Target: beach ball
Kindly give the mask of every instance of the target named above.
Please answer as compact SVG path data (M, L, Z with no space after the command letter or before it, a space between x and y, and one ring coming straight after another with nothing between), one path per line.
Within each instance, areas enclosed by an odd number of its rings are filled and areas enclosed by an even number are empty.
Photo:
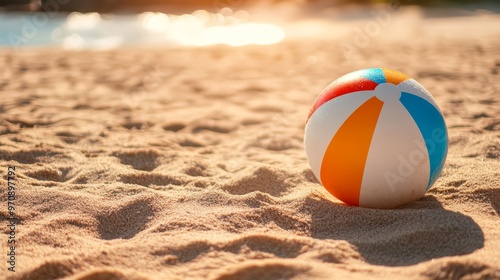
M313 173L330 194L349 205L371 208L394 208L421 198L434 183L442 170L446 159L448 144L448 136L444 117L430 93L417 81L398 71L380 68L372 68L353 72L343 76L328 85L313 103L307 119L304 141L307 158Z

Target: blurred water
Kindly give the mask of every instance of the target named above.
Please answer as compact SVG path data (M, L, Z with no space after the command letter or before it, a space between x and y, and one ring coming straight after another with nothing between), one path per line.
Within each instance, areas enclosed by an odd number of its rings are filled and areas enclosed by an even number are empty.
M33 46L59 46L69 50L105 50L129 45L176 45L199 46L222 44L233 46L239 46L253 44L264 45L277 43L283 40L285 36L284 30L275 25L264 23L249 22L249 15L244 11L233 12L228 9L219 13L212 13L202 10L195 11L191 14L176 15L148 12L139 14L121 15L90 13L86 14L76 13L67 14L57 13L52 14L40 12L36 13L0 13L0 47L16 49Z

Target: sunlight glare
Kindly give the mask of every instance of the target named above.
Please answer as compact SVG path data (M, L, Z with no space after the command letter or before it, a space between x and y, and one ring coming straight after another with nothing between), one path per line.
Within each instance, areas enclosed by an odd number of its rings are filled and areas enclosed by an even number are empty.
M159 33L167 31L170 20L167 14L161 13L146 12L140 15L140 20L142 23L143 28L153 33Z
M195 11L191 14L177 15L170 15L148 12L140 14L139 19L144 29L152 33L164 33L166 39L188 46L203 46L223 44L231 46L258 45L266 45L275 44L281 41L285 38L285 33L283 29L273 24L250 22L248 13L244 11L240 11L234 12L228 8L217 13L210 13L205 10L199 10Z
M241 46L253 44L260 45L268 45L278 43L284 39L284 33L282 29L274 25L261 23L246 23L232 26L216 26L207 28L203 35L196 43L194 41L192 45L201 46L220 44L223 44L231 46Z
M88 13L84 14L76 12L72 12L74 13L69 14L66 22L66 26L68 29L75 30L82 30L95 28L101 22L101 18L100 14L93 12L95 13Z
M128 18L123 16L109 15L101 15L97 13L90 13L84 14L75 12L68 15L63 26L52 31L52 40L60 42L65 49L73 50L92 49L102 50L116 48L128 42L147 42L151 44L176 44L190 46L226 45L231 46L260 45L269 45L281 42L285 37L285 32L281 27L268 23L259 23L251 21L249 13L245 11L234 11L228 8L216 13L211 13L205 10L198 10L190 14L175 15L158 12L145 12Z

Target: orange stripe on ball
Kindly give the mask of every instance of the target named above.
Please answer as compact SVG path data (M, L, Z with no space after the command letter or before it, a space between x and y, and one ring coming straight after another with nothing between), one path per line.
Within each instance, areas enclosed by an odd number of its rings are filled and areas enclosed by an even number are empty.
M383 105L383 102L375 97L372 97L352 113L335 134L328 147L323 158L320 174L322 183L331 194L348 204L358 206L361 186L365 165L374 131Z
M400 72L393 70L382 68L383 71L386 78L386 82L389 83L393 83L391 84L397 85L402 82L410 78L409 76Z

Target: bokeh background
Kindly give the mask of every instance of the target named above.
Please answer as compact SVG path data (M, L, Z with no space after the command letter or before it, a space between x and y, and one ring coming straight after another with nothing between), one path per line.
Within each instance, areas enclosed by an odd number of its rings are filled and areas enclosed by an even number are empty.
M359 0L355 1L337 0L333 1L317 0L262 0L258 1L242 0L124 0L85 1L63 0L5 0L0 2L0 47L18 49L23 47L42 46L58 46L70 50L104 50L127 46L145 45L154 46L200 46L220 44L234 46L240 46L252 44L263 45L275 44L286 38L297 38L316 30L315 28L289 28L295 23L305 20L332 20L343 22L363 19L368 20L373 16L371 12L389 7L418 7L423 17L471 16L480 13L499 13L500 7L497 1L450 0L446 1L414 0Z

